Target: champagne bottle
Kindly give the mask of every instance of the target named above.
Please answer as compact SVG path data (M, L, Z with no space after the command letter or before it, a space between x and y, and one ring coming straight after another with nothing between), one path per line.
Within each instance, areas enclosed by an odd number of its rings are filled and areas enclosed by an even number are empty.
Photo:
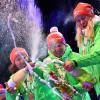
M57 77L55 73L51 71L49 74L51 78L52 77L53 78L52 82L53 80L54 85L62 94L66 93L69 97L72 97L76 91L73 87L66 83L66 81L62 79L58 76ZM55 81L54 82L54 80L55 80Z

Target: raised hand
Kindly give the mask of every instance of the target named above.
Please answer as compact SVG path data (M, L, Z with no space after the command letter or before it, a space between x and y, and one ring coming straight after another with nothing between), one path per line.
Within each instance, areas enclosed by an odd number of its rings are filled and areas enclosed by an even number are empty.
M63 66L64 69L70 72L71 71L74 69L74 65L72 61L71 60L67 60L67 62L66 60Z

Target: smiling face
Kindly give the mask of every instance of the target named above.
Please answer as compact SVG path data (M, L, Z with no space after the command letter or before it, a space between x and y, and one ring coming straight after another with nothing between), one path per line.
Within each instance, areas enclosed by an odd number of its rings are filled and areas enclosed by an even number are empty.
M18 69L21 69L25 67L26 66L25 62L21 57L20 55L17 55L15 59L15 64ZM23 55L25 60L28 61L28 57L25 55Z
M76 24L82 29L85 29L87 27L89 19L90 19L90 17L85 15L79 15L81 16L77 16L75 20L76 20Z
M57 57L60 57L64 54L65 50L65 44L59 41L53 41L52 40L51 45L50 49L49 49L52 54Z

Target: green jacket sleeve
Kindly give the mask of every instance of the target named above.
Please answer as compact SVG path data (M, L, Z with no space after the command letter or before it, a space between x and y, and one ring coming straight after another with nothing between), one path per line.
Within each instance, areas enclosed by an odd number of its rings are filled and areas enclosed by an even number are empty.
M16 93L12 93L8 92L6 94L6 100L16 100L16 98L18 94L16 91Z
M72 59L76 61L78 66L80 67L84 67L92 65L99 64L100 62L100 23L99 23L95 30L95 34L96 34L94 39L94 43L92 44L90 48L91 48L90 53L83 56L78 57L74 59Z
M26 91L25 90L25 89L22 84L21 84L18 89L15 93L12 93L7 91L6 96L6 100L16 100L17 97L18 99L19 100L20 98L20 92L23 96L24 100L28 100L28 95Z

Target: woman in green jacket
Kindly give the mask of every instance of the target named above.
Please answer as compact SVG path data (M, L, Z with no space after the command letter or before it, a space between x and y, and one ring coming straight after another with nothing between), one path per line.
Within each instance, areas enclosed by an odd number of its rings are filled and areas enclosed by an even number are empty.
M61 100L61 96L60 98L59 95L55 94L50 86L48 86L46 81L45 81L43 76L43 72L36 64L36 66L30 61L27 53L25 49L23 48L21 48L17 47L19 48L15 48L11 51L10 55L10 59L12 64L9 68L9 69L13 74L8 82L6 83L7 87L6 100L24 100L22 99L27 100ZM25 60L29 62L31 66L32 65L36 67L34 68L33 69L33 70L35 74L31 75L29 73L26 65ZM39 66L40 61L37 61L37 62ZM23 56L23 60L22 58L21 56ZM13 85L16 84L15 86ZM35 75L36 74L38 75Z
M75 9L74 10L73 15L76 22L76 33L77 31L76 36L77 44L79 48L79 51L81 55L81 57L78 57L74 59L71 61L66 61L64 68L67 70L71 71L75 67L77 68L82 67L93 75L96 80L96 84L95 87L98 97L100 94L100 69L99 71L100 63L100 46L99 48L100 44L100 17L96 16L93 11L93 7L90 4L86 3L78 3Z
M62 34L59 32L58 31L57 27L53 27L50 29L50 33L47 38L48 52L49 56L45 59L44 58L44 63L48 64L47 65L45 68L45 69L47 72L48 73L53 72L51 71L55 72L56 75L61 77L62 78L69 84L77 88L79 92L79 93L83 94L84 98L84 100L88 100L90 99L88 93L84 90L86 89L82 89L82 85L84 84L84 81L89 81L93 79L91 77L90 79L90 74L85 71L81 69L72 71L71 73L67 72L61 67L64 61L65 62L67 60L74 59L72 58L77 58L79 55L80 57L80 55L74 52L72 52L72 50L68 44L66 44L65 40ZM73 100L79 100L77 99L81 100L82 98L82 97L74 95L72 99ZM88 77L84 79L83 77L85 76L89 76ZM93 86L92 84L89 88L92 86ZM45 76L47 76L46 74Z
M33 100L34 96L34 94L32 92L33 88L32 84L33 80L31 75L28 74L26 79L19 82L16 82L12 80L12 82L10 81L9 80L6 84L7 87L6 100L24 100L22 99L27 100ZM28 55L25 49L24 48L16 47L18 48L13 48L10 54L10 60L12 64L9 68L9 70L12 74L13 75L9 78L12 79L13 79L16 73L20 70L26 67L26 65L24 59L23 61L24 58L27 62L29 59ZM19 78L21 77L20 74L16 77ZM9 86L10 83L9 82L13 83ZM23 56L23 58L22 60L22 57L20 56ZM27 71L26 72L27 74ZM17 85L14 85L15 84Z

